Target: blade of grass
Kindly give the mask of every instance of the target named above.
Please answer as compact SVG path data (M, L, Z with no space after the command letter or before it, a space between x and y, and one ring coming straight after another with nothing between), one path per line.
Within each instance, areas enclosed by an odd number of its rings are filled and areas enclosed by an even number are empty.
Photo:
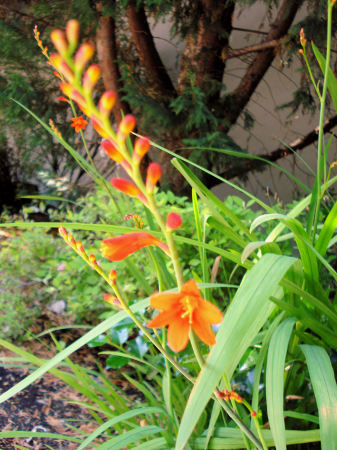
M318 408L319 414L319 419L321 435L321 444L323 450L337 450L337 388L333 368L326 350L321 347L309 345L300 345L307 362L310 378Z
M286 450L286 442L285 427L283 409L283 402L285 359L289 341L295 322L294 318L288 318L277 327L271 339L268 352L266 371L266 390L267 410L270 427L276 448L279 450Z
M217 333L217 342L211 351L205 365L201 371L193 388L183 416L177 438L176 449L183 449L187 442L200 416L223 374L230 380L236 367L244 353L275 307L269 302L269 298L275 290L286 272L296 260L293 258L271 254L265 254L259 261L246 275L225 314L224 319Z

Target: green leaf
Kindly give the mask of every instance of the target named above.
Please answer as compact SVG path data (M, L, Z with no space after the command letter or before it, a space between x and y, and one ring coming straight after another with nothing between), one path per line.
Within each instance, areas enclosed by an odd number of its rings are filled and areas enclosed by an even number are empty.
M121 311L108 318L73 343L60 352L47 362L7 391L0 395L0 403L4 402L31 384L45 373L58 364L77 350L101 334L107 331L113 326L128 316L126 312ZM134 313L149 306L149 299L145 299L131 306ZM0 339L0 345L7 346L4 340Z
M328 354L321 346L301 345L301 348L305 356L307 363L310 377L319 412L319 421L320 425L322 450L337 450L337 388L333 369Z
M85 448L89 444L101 434L105 431L110 428L117 423L125 421L137 415L141 415L159 413L163 414L165 412L161 408L151 407L138 408L119 415L111 419L104 423L99 427L84 440L77 450L81 450Z
M329 68L328 72L327 83L328 89L336 111L337 113L337 80L335 76L330 67ZM313 42L312 41L311 45L316 58L323 75L325 75L325 70L326 60L325 58L320 52Z
M233 373L244 353L271 313L274 308L269 298L277 288L279 283L287 271L296 260L289 257L272 254L266 254L259 261L245 276L225 315L216 336L217 342L210 352L205 365L201 371L193 388L182 419L177 439L176 448L183 449L187 442L197 422L223 374L230 380Z
M330 211L327 217L321 230L317 241L315 247L319 254L324 257L328 248L330 240L335 232L337 225L337 201Z
M136 443L140 440L152 435L163 431L163 429L157 426L151 426L138 427L134 429L124 433L109 440L103 444L96 447L97 450L118 450L130 444ZM134 448L138 448L138 445L133 447Z
M224 450L226 449L231 450L245 448L245 444L242 437L240 430L233 428L218 428L216 432L216 437L211 440L207 450ZM320 438L320 434L319 430L308 430L304 431L290 430L286 430L286 441L287 445L291 445L304 443L319 442ZM268 447L274 447L274 441L270 430L266 430L262 429L261 431L264 439ZM202 438L198 438L193 441L193 450L205 449L205 442L206 440L203 436Z
M278 326L271 339L268 352L266 371L266 389L267 409L269 422L275 445L278 450L286 450L286 440L283 407L283 399L285 360L288 345L292 330L296 319L290 318L283 322Z

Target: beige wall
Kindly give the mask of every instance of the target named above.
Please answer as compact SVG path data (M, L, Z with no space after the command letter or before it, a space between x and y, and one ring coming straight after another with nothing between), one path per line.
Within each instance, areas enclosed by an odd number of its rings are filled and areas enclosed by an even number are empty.
M306 134L318 125L318 116L303 115L300 111L298 115L288 118L290 110L276 111L275 106L291 101L292 93L299 85L301 76L298 70L301 66L300 55L295 55L293 63L289 67L280 54L275 59L272 66L269 70L250 101L247 108L255 119L255 127L250 131L245 130L241 118L229 133L238 144L253 154L265 153L277 149L283 142L290 143ZM244 187L265 201L269 199L266 194L267 186L271 192L284 201L290 201L296 194L297 189L290 180L276 169L268 169L261 173L254 173L249 175L248 180ZM174 78L177 72L182 45L178 42L171 39L169 35L169 23L154 25L153 30L156 39L156 43L165 64L171 74ZM248 9L236 9L233 26L263 31L268 30L270 21L274 18L267 14L264 2L258 2ZM228 60L224 81L228 91L236 87L239 79L255 54L248 54L240 59L236 58ZM280 165L290 171L310 187L312 186L313 178L308 170L298 157L290 156L279 161ZM245 47L261 41L261 35L234 31L231 37L230 45L234 49ZM315 170L316 149L314 145L298 153L301 157ZM214 189L221 198L233 191L222 185ZM295 23L307 11L301 10L296 18ZM336 158L334 146L331 151L331 162Z

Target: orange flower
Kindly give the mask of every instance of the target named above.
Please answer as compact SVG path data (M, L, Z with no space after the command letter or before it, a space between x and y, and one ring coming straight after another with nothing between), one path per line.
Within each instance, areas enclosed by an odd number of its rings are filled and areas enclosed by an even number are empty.
M70 125L75 128L75 132L79 133L81 129L85 130L86 126L89 123L81 116L78 117L76 117L72 118L72 122L74 122Z
M119 261L124 259L131 254L140 249L144 247L153 245L157 246L162 249L165 253L169 254L168 246L155 237L150 234L146 232L135 232L112 238L106 239L102 241L101 248L102 256L107 258L111 261Z
M183 285L179 293L172 293L166 292L153 294L150 298L150 303L151 307L162 310L159 314L148 323L146 327L153 328L160 328L168 325L168 332L167 337L169 346L173 351L178 352L184 349L188 342L190 329L192 328L200 339L207 345L214 345L216 341L214 333L210 325L222 322L222 314L216 306L202 298L198 287L194 279L192 279Z

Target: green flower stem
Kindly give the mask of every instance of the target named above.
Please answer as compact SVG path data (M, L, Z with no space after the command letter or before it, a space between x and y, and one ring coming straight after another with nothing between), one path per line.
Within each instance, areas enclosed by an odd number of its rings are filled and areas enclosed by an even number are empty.
M245 425L241 419L233 409L229 407L229 406L224 400L219 398L215 395L212 398L218 401L224 410L229 416L238 426L243 432L259 450L264 450L264 448L262 444L246 425Z
M314 215L314 220L312 230L312 236L313 244L315 239L318 221L319 212L321 200L321 183L322 161L322 157L324 142L324 132L323 128L324 124L325 106L327 92L328 86L328 80L330 65L331 42L332 24L332 14L333 2L330 0L328 0L327 23L327 38L326 57L324 73L324 77L323 88L322 93L320 97L320 107L319 128L318 139L317 162L317 172L316 176L317 190L317 196Z
M225 373L224 373L222 377L227 390L230 391L231 391L232 388L230 383ZM235 400L231 400L232 408L238 416L239 418L239 412ZM242 432L244 442L245 442L246 447L248 450L250 449L250 445L248 440L247 439L246 435Z

